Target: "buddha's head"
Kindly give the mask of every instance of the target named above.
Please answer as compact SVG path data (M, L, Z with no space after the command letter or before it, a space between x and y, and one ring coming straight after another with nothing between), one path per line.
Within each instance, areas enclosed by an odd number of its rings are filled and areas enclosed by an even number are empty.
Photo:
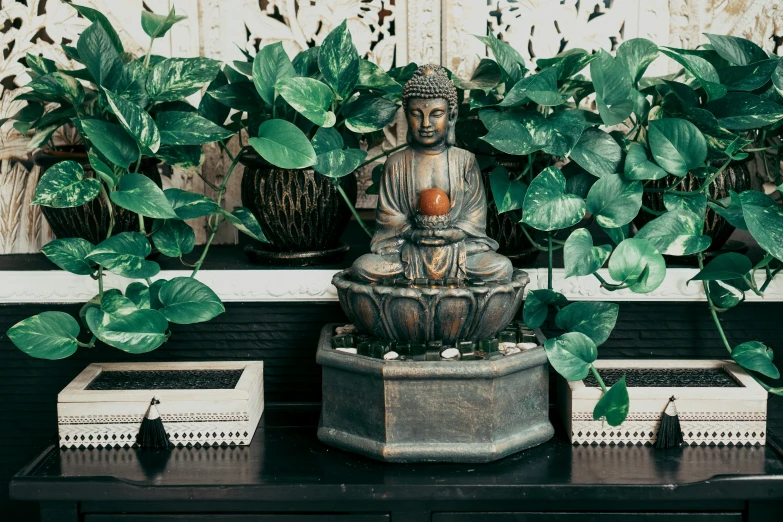
M416 144L423 148L436 148L446 145L453 145L455 141L454 127L457 117L458 104L456 88L448 77L445 69L441 66L427 64L419 67L415 72L412 78L405 84L402 97L408 125L407 142L412 145Z

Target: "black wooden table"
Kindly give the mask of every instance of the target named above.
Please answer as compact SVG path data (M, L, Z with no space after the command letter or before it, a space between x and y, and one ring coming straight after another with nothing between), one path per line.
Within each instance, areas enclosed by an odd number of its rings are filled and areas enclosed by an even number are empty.
M268 406L251 446L228 448L180 448L160 453L129 449L64 450L51 446L14 477L10 484L11 498L41 502L42 521L127 522L221 521L236 522L366 522L385 521L426 522L533 522L718 521L783 522L783 462L780 447L771 438L767 447L689 447L663 451L637 446L571 446L561 429L550 443L490 464L385 464L325 446L316 439L317 406Z

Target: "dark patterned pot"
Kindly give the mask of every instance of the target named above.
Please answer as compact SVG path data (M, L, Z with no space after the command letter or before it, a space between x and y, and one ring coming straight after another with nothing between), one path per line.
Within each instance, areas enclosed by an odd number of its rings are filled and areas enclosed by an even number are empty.
M729 189L738 193L750 188L751 182L751 176L746 164L737 162L729 165L726 169L712 184L709 190L710 196L715 199L721 199L729 196ZM712 238L712 243L708 250L712 252L720 250L725 244L736 228L708 207L705 216L705 224L704 233ZM645 192L643 196L643 204L652 210L665 211L663 193L657 193ZM697 191L702 185L703 180L689 173L677 188L678 191ZM671 175L661 179L647 182L646 188L666 188L680 182L682 178ZM636 227L640 229L647 223L658 216L642 210L633 221Z
M68 208L54 208L41 206L41 211L57 238L67 238L76 237L84 239L96 245L106 239L110 222L110 215L103 197L99 196L93 200L81 206ZM33 158L36 165L41 166L41 176L50 167L59 162L69 160L75 161L82 165L86 177L95 177L94 171L89 163L84 147L76 146L68 150L41 150L35 153ZM139 230L138 217L135 213L112 204L115 222L112 234ZM157 159L144 159L141 164L140 172L161 187L161 177L157 167ZM150 231L153 220L146 218L145 227Z
M499 214L495 205L488 205L487 216L487 235L499 243L498 252L511 260L513 265L520 268L528 267L540 256L540 251L533 246L525 235L519 222L522 216L521 210L517 210ZM496 163L482 171L483 181L488 202L493 200L490 185L490 175L495 166L503 166L508 170L511 176L515 177L521 173L527 163L525 159L508 156L497 158Z
M279 252L301 252L334 250L340 246L339 241L351 217L351 212L330 178L320 175L312 169L281 169L270 164L254 153L243 157L241 161L245 167L241 188L242 203L255 215L271 244L263 247ZM357 181L354 174L341 178L340 184L354 205L357 197Z

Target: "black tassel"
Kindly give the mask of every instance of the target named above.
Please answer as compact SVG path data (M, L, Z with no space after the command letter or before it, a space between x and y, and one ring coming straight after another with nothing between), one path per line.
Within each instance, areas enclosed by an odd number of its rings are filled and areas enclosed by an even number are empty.
M157 450L168 449L172 446L167 435L161 418L156 405L161 402L154 396L143 420L137 437L137 444L144 449L150 449Z
M658 449L667 449L681 446L683 442L682 431L675 402L675 397L671 396L662 417L656 440L655 447Z

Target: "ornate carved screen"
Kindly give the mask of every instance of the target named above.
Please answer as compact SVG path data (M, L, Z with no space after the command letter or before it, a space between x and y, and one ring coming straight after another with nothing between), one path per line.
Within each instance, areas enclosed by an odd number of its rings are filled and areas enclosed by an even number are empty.
M189 19L175 26L167 37L156 41L154 53L177 56L202 54L229 62L242 57L242 50L254 54L260 46L280 40L291 56L308 46L318 44L333 27L346 18L358 51L383 67L411 62L441 63L464 78L487 51L473 35L491 32L515 46L533 64L536 57L553 55L572 47L613 50L621 41L641 35L663 45L692 46L703 41L702 32L734 34L754 40L766 49L777 51L777 44L783 36L783 5L765 0L299 0L83 0L81 4L101 9L117 27L128 51L140 53L148 41L139 23L139 12L146 7L160 13L173 6ZM62 0L0 0L0 50L0 120L15 113L24 103L12 100L30 79L24 72L23 58L28 52L45 56L65 66L70 65L59 44L71 43L88 23ZM39 173L29 160L27 141L9 122L0 126L0 253L37 252L52 236L37 207L30 205ZM164 184L203 191L208 190L195 172L176 169ZM207 179L220 179L228 162L212 147L201 169ZM396 146L405 136L400 118L385 131L386 148ZM228 209L240 204L240 176L233 176L224 204ZM227 229L217 238L223 242L235 242L235 232ZM665 72L669 65L664 60L654 64L650 72ZM374 197L360 196L359 206L373 207ZM370 166L360 176L362 190L369 184ZM74 136L57 135L55 142L74 140ZM198 237L203 240L203 228L196 226Z

